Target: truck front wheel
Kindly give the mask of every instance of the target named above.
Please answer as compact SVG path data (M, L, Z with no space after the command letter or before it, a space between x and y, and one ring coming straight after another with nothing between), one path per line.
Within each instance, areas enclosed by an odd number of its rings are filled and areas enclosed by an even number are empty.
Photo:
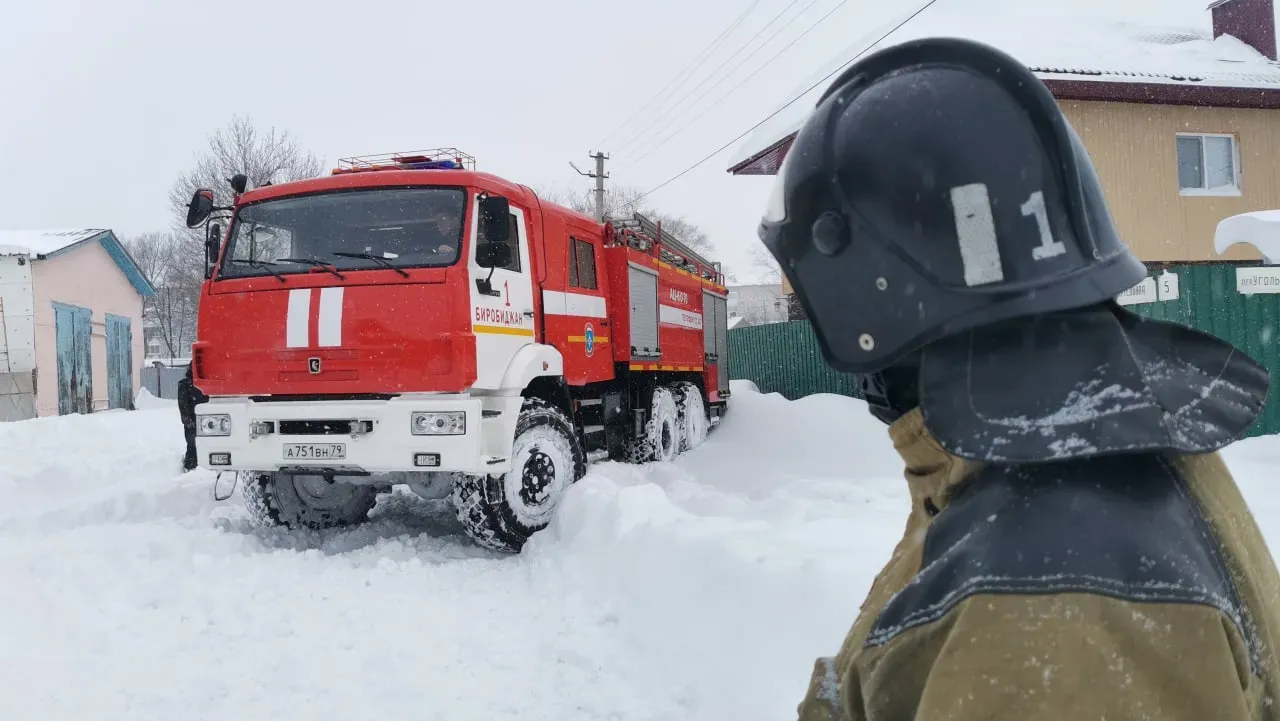
M302 475L256 471L241 472L239 480L246 506L255 522L261 526L282 526L292 529L300 528L323 529L354 525L364 521L376 502L377 490L374 486L352 484L331 480L319 475Z
M572 421L561 409L538 398L526 398L517 422L511 458L511 470L501 475L455 474L452 500L467 534L479 545L495 550L519 552L528 538L548 525L565 489L585 474L585 456Z

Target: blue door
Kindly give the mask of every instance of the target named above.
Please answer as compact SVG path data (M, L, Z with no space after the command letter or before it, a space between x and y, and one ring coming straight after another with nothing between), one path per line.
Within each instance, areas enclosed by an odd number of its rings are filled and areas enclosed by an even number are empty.
M53 306L55 311L58 394L58 409L60 415L92 412L91 316L90 309L54 302Z
M108 382L108 398L109 408L132 409L133 391L133 381L132 372L133 368L131 322L129 318L106 313L107 378Z

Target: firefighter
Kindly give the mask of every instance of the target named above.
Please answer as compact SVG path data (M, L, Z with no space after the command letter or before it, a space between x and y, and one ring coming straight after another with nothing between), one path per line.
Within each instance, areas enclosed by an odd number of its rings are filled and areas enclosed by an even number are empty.
M1154 719L1185 721L1280 718L1280 576L1257 525L1217 451L1243 435L1264 407L1269 373L1243 353L1209 334L1132 315L1113 300L1147 274L1117 234L1088 155L1043 83L1014 59L985 45L954 39L923 39L880 51L849 68L828 88L790 147L760 229L761 239L780 263L813 325L827 364L859 376L867 401L902 457L912 503L903 538L870 589L855 623L834 657L817 660L798 715L807 720L946 719Z
M447 210L442 210L433 217L432 228L435 236L432 240L431 250L434 254L452 257L456 256L459 231L459 223L457 218Z
M198 464L195 442L196 434L195 406L208 401L208 396L204 394L194 385L192 367L189 363L186 373L178 384L178 404L180 416L184 429L186 448L183 463L183 471L189 471L195 469Z

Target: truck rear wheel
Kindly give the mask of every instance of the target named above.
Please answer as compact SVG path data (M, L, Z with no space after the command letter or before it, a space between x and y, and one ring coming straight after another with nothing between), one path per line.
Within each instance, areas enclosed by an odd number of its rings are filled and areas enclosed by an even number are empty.
M363 522L376 503L377 491L376 487L326 480L322 475L299 475L274 472L256 472L241 472L239 480L246 506L254 520L260 527L282 526L292 529L300 528L323 529L353 525Z
M668 387L659 386L654 388L651 400L649 418L644 427L642 436L633 440L628 456L631 463L642 463L654 461L670 462L680 453L682 441L682 430L678 408L675 396Z
M455 474L452 498L457 514L469 537L481 546L499 551L518 552L532 535L548 525L565 489L585 474L585 455L572 421L561 409L538 398L526 398L516 426L511 459L511 470L501 475Z
M678 406L679 426L682 432L680 448L681 452L691 450L701 445L708 435L709 423L702 391L697 384L690 382L681 382L673 385L672 389Z

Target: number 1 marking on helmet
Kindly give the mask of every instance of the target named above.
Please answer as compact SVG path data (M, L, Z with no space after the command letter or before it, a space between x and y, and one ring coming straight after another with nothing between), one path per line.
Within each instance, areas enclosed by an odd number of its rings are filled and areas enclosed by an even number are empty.
M1004 281L1004 277L992 206L987 186L982 183L953 187L950 192L966 286L972 286ZM1054 240L1049 223L1043 191L1035 191L1020 207L1023 216L1034 216L1039 230L1040 244L1032 248L1032 258L1038 261L1063 255L1066 251L1064 243Z
M1025 216L1034 215L1039 229L1040 237L1040 244L1032 249L1032 255L1035 260L1042 260L1055 257L1064 254L1067 250L1062 242L1054 240L1050 229L1044 197L1042 190L1032 193L1028 201L1021 205L1021 213Z
M1001 256L996 233L994 219L987 186L981 182L968 185L953 187L950 192L965 283L970 287L1004 280Z

